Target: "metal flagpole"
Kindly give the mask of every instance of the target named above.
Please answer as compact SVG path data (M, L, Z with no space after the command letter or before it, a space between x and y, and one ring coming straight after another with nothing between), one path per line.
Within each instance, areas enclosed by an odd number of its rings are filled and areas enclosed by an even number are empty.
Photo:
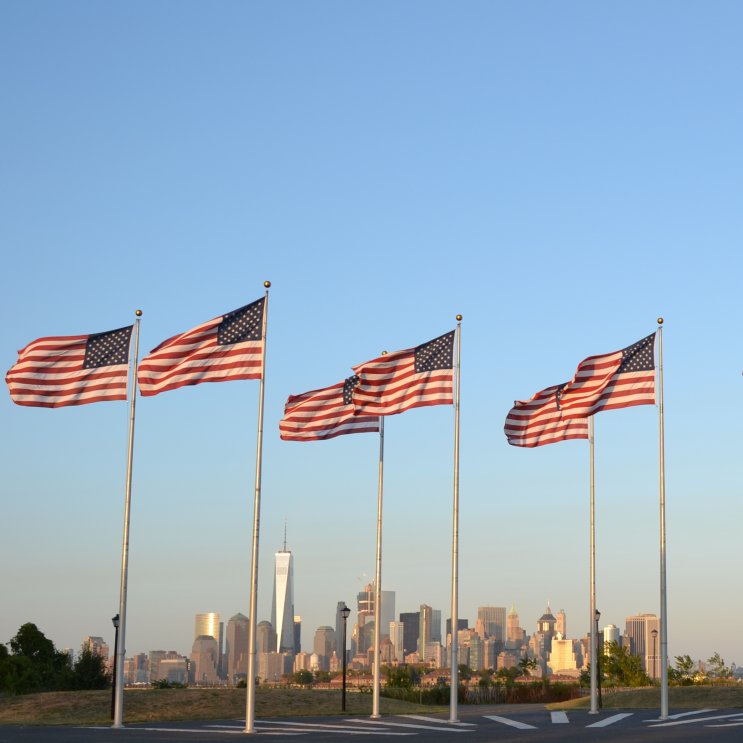
M597 634L596 609L595 555L595 502L594 420L594 416L589 416L589 479L590 501L590 556L589 560L590 588L590 635L591 639L590 650L590 709L589 714L598 714L597 697L597 646L598 638Z
M451 610L451 642L450 675L451 679L450 690L450 710L449 723L458 723L458 558L459 536L459 441L460 385L461 335L461 325L462 315L456 315L457 325L455 415L454 446L454 476L452 554L452 587Z
M114 703L114 720L112 728L123 728L123 708L124 668L126 625L129 537L131 501L131 487L135 418L136 388L140 320L142 315L142 310L136 310L135 335L134 342L133 363L130 372L130 410L127 467L125 491L125 505L122 550L119 614L119 641L116 654L116 691Z
M668 718L668 668L667 645L667 602L666 579L666 536L665 513L664 439L663 373L662 340L662 331L663 317L658 317L658 340L659 362L658 368L659 396L659 480L660 502L660 639L661 661L661 702L660 719L664 720Z
M254 720L255 707L256 637L257 591L258 577L259 537L263 426L263 417L267 338L268 290L271 285L271 281L264 281L264 287L266 287L262 328L263 350L262 374L260 380L257 437L255 486L253 524L252 553L249 629L249 646L247 675L246 712L246 723L244 732L248 734L255 733Z
M380 719L380 663L381 655L380 648L381 630L380 626L381 618L381 576L382 554L382 520L383 486L384 436L384 416L379 416L380 440L378 479L377 541L376 548L375 599L374 661L373 666L373 708L371 719Z

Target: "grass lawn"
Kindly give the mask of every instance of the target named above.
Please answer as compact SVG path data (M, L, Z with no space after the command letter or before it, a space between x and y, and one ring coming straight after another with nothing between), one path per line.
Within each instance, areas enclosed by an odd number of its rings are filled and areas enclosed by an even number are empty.
M708 707L723 708L736 708L743 707L743 685L730 686L724 685L669 687L669 708L678 709L688 709ZM660 687L617 691L602 691L603 709L645 709L660 708ZM548 709L555 710L590 708L590 697L583 697L566 702L547 705Z
M124 691L124 723L208 719L245 719L246 689L134 689ZM12 696L0 696L0 725L93 725L110 723L111 691L81 691L77 692L59 692ZM341 692L336 690L274 689L257 687L255 713L257 719L290 716L341 715ZM379 710L384 714L432 713L449 709L445 707L424 706L381 697ZM347 693L346 715L370 715L372 711L372 694Z

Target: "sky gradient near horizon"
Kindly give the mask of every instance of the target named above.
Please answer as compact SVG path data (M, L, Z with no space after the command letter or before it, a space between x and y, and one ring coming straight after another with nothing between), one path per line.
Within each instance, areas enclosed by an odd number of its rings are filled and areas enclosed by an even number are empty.
M333 623L337 600L350 605L374 572L378 439L370 433L311 443L280 442L277 427L287 396L339 382L354 364L440 336L462 315L460 616L474 622L478 605L516 606L529 634L547 604L566 611L570 638L588 631L588 445L579 440L524 451L507 445L502 428L512 402L569 379L583 357L618 350L649 334L664 316L669 654L743 662L739 638L742 493L741 485L743 220L742 6L735 2L373 2L28 2L0 5L0 86L5 102L0 128L1 359L7 371L21 347L39 336L99 332L128 325L142 308L141 356L162 340L258 298L270 282L258 621L270 618L273 554L286 540L295 557L295 612L303 617L303 647L311 647L315 627ZM248 614L258 382L247 381L185 388L138 401L132 511L127 653L191 649L195 613ZM16 407L6 393L0 405L0 641L8 641L25 621L33 621L60 647L78 647L86 634L111 638L118 602L128 409L124 402L51 410ZM386 419L383 589L397 591L397 613L428 604L450 614L453 409L439 405ZM597 599L603 622L624 627L625 616L659 610L658 408L646 406L600 414L596 419Z

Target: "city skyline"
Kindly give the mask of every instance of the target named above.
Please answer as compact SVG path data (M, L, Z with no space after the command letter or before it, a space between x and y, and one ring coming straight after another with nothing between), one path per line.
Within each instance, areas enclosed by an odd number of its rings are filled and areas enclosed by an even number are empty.
M448 334L462 313L459 563L459 614L473 622L479 606L517 606L522 617L540 616L550 598L567 612L569 635L589 628L589 457L587 441L573 440L529 450L508 446L502 428L513 403L570 378L583 358L624 348L663 325L669 655L735 658L743 598L731 589L738 579L743 401L740 343L743 216L739 208L743 103L738 96L743 8L735 3L561 4L467 3L237 3L220 6L42 1L4 4L0 26L0 79L9 104L0 122L3 180L0 360L6 371L33 338L121 329L141 310L140 358L171 336L258 298L269 279L257 621L270 619L275 552L288 519L294 560L294 609L302 618L304 645L318 626L335 626L337 601L353 605L375 572L379 436L363 433L310 442L281 441L278 426L288 397L344 381L359 363ZM192 617L207 610L248 616L259 382L247 380L177 389L137 400L125 647L192 650ZM60 647L75 647L86 634L110 640L118 608L129 408L122 400L53 410L16 406L6 393L0 401L0 642L32 620ZM397 592L397 615L427 606L451 614L453 406L437 405L385 418L382 589ZM659 409L646 405L595 415L597 608L609 623L643 612L659 614Z

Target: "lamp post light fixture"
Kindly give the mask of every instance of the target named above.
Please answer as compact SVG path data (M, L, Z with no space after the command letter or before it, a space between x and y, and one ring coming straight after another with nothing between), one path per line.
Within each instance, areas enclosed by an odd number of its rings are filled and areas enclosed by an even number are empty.
M654 681L657 678L656 653L656 644L658 633L658 631L655 627L651 632L653 639L653 657L652 677Z
M597 608L595 611L595 622L596 644L597 675L598 709L602 708L601 677L601 651L599 635L599 622L601 614Z
M113 720L115 716L116 685L117 671L118 640L119 636L120 616L118 613L111 619L115 630L114 655L113 665L112 684L111 718Z
M347 652L346 648L347 642L347 621L351 611L345 604L340 611L343 621L343 641L342 678L342 704L341 709L344 713L346 710L346 679L347 657Z

